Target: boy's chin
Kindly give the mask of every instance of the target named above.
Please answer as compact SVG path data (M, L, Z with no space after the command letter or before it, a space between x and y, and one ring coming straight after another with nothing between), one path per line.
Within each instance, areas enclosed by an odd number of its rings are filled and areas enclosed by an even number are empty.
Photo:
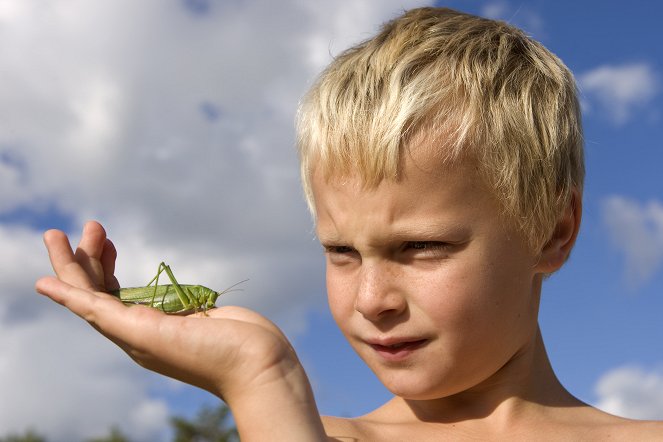
M421 379L417 379L418 376L413 376L413 372L406 370L398 370L398 372L391 371L386 373L384 369L373 370L380 381L392 394L405 400L416 401L424 401L440 399L454 394L456 392L450 391L438 382L431 384L431 377L427 376L421 376Z

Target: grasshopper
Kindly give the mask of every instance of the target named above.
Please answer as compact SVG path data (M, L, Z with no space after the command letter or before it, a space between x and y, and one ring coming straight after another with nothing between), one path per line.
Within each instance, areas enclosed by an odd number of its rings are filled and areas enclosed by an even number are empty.
M162 311L167 314L173 314L182 315L215 308L215 304L218 297L244 281L236 284L223 291L218 292L200 285L179 284L169 266L161 262L155 277L143 287L130 287L109 291L109 293L117 297L126 305L145 305ZM168 277L171 284L162 285L158 284L159 277L164 271Z

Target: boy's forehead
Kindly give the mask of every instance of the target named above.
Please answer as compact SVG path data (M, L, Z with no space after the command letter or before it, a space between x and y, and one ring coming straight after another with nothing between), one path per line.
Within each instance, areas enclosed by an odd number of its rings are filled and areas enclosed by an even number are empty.
M421 143L417 145L412 144L403 152L398 177L387 177L371 182L357 166L343 173L318 167L313 169L311 183L313 199L312 203L316 206L315 202L329 204L331 195L336 203L352 200L366 200L376 193L381 194L381 206L393 204L392 198L399 196L399 206L406 211L409 203L422 197L447 200L453 194L453 198L466 200L465 195L469 190L480 186L485 195L485 182L479 178L476 162L470 158L461 158L451 161L428 144ZM315 207L316 213L321 207Z
M483 180L478 178L476 169L471 161L460 161L452 166L441 161L429 152L420 151L404 159L404 172L398 180L384 180L373 187L367 187L362 179L356 175L337 176L327 179L321 171L315 173L312 181L313 199L316 215L316 231L320 241L331 244L358 241L367 244L378 244L382 241L423 240L430 238L467 238L471 231L478 230L476 226L497 222L499 215L499 206Z
M405 179L414 172L426 174L433 178L438 178L452 170L470 166L474 170L478 170L476 158L468 152L459 153L451 147L453 143L450 139L437 135L425 130L419 130L404 142L399 152L398 170L396 176L381 176L375 180L375 172L371 170L364 170L358 158L346 158L341 168L337 167L332 161L316 161L311 174L313 188L321 185L342 186L346 189L351 187L358 192L370 190L377 187L385 181L398 182Z
M419 130L413 135L403 147L402 154L402 167L405 175L415 169L422 172L430 174L444 174L453 169L457 169L458 167L475 166L476 162L474 158L467 149L460 150L453 147L455 141L450 137L425 130Z

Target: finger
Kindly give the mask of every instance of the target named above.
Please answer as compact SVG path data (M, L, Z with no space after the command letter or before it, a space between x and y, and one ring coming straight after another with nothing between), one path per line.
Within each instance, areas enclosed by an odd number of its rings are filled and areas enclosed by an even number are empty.
M100 260L104 271L104 285L107 291L108 290L120 289L120 285L117 279L114 275L115 267L115 263L117 256L117 252L113 242L106 238Z
M45 277L38 280L35 285L36 291L50 298L54 301L66 307L74 313L86 320L90 322L94 322L95 318L94 312L96 303L100 297L97 293L82 289L69 284L60 279L52 277Z
M94 292L78 288L53 277L43 277L36 282L35 287L37 292L48 297L68 309L73 313L85 320L99 332L127 351L127 344L134 341L141 342L138 338L148 330L159 330L152 325L159 320L159 316L166 316L157 310L141 306L134 306L130 309L114 296L101 292Z
M89 257L98 260L101 258L106 238L106 233L103 227L97 221L89 221L84 225L81 239L78 245L77 252L80 251L85 253Z
M105 287L105 273L100 259L103 253L106 237L106 233L102 226L96 221L89 221L84 226L81 239L74 255L76 260L89 276L96 288L103 290Z
M75 286L90 289L94 289L94 285L85 271L76 260L68 239L64 232L57 230L48 230L44 235L44 242L48 251L49 257L52 267L58 278L67 283Z

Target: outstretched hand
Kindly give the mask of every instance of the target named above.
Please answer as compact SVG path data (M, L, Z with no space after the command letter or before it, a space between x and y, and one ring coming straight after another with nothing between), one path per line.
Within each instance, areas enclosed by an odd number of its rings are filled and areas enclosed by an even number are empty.
M206 315L170 316L152 308L138 305L127 307L115 297L104 291L120 288L113 271L117 252L101 225L95 222L88 222L84 227L82 237L74 253L67 237L62 231L50 230L45 233L44 240L56 277L43 277L36 282L36 290L64 306L88 322L101 333L122 348L132 359L145 368L205 389L225 400L233 410L240 434L261 436L255 419L261 419L264 424L284 413L294 419L300 427L297 439L304 440L307 424L313 432L308 434L320 436L322 429L308 381L293 349L281 331L271 322L254 312L240 307L222 307L208 310ZM290 401L295 408L287 408Z

